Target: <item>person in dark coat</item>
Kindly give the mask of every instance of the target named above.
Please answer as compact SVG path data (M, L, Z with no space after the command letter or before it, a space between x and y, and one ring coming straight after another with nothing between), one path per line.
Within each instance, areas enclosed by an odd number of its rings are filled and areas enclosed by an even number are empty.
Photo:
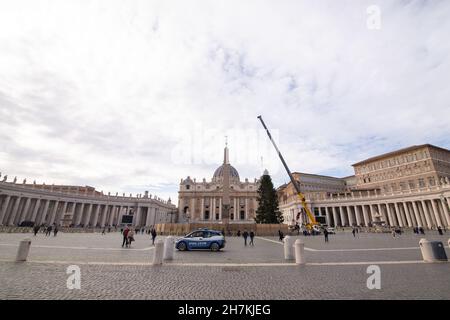
M157 234L156 230L155 230L153 227L151 231L152 240L152 244L153 246L157 235Z
M282 231L280 230L278 230L279 240L282 241L283 241L284 235Z
M55 225L54 230L54 236L56 237L57 234L59 230L57 225Z
M250 237L250 242L249 244L253 246L254 246L254 242L252 241L254 241L254 237L255 235L253 231L251 231L249 235Z
M439 235L443 235L443 232L441 227L439 225L437 229L439 234Z
M239 229L237 232L237 236L240 237L241 235L241 233Z
M247 239L249 235L249 234L245 229L243 233L244 241L244 245L247 246Z
M127 248L128 246L128 233L129 231L128 227L126 227L123 232L122 234L123 236L123 240L122 247L124 247L124 244Z
M329 233L327 229L325 228L323 232L324 234L325 242L328 242L328 235Z
M34 232L34 236L36 236L39 231L40 227L41 226L34 226L33 230Z
M352 233L355 238L356 236L356 232L355 228L353 228Z

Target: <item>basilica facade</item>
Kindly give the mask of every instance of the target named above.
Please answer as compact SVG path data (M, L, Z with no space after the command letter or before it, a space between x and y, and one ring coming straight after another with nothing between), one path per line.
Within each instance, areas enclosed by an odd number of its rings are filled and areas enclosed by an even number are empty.
M196 223L255 223L255 215L258 204L257 201L257 191L259 184L259 180L255 179L252 182L247 179L241 181L238 171L229 163L229 151L227 146L224 150L224 160L222 165L216 169L210 181L203 180L199 181L188 176L186 179L181 179L178 198L179 222Z

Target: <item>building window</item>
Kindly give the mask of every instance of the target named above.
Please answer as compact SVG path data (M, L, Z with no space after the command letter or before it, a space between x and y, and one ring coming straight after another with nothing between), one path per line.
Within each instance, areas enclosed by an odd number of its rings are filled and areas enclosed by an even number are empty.
M240 219L243 220L245 219L245 211L241 210L240 213Z
M215 218L217 220L219 220L220 216L219 217L219 213L216 213Z
M190 189L190 185L186 185L186 189L189 190Z
M234 213L231 213L230 215L230 219L233 220L234 220Z
M206 210L204 214L204 218L205 220L209 220L210 216L210 214L209 210Z

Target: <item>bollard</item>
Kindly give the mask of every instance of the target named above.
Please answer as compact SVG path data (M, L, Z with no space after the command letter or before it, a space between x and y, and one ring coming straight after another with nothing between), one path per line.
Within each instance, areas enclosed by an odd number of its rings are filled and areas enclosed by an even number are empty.
M170 236L168 236L165 240L164 245L164 249L163 260L171 260L173 259L174 247L174 237Z
M155 248L154 252L153 265L161 265L162 263L163 258L164 244L163 240L159 239L155 241Z
M285 237L283 241L284 241L284 254L285 260L294 260L294 251L293 238L289 235Z
M427 239L423 238L419 241L419 244L423 258L424 262L444 262L448 260L446 254L443 243L439 241L428 241Z
M448 241L448 246L450 249L450 238Z
M17 252L16 261L26 261L30 250L31 244L31 239L27 238L21 241L20 242L19 247Z
M302 265L305 264L304 253L304 241L301 239L297 239L294 246L295 248L295 258L296 264Z

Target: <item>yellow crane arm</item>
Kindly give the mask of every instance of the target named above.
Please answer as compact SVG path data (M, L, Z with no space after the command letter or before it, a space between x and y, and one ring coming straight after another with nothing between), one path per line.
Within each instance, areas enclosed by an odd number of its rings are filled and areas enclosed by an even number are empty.
M312 225L316 225L318 224L313 214L312 213L309 209L307 205L306 200L304 196L301 192L297 192L299 193L297 194L300 199L303 208L304 208L307 215L310 221L311 226Z

